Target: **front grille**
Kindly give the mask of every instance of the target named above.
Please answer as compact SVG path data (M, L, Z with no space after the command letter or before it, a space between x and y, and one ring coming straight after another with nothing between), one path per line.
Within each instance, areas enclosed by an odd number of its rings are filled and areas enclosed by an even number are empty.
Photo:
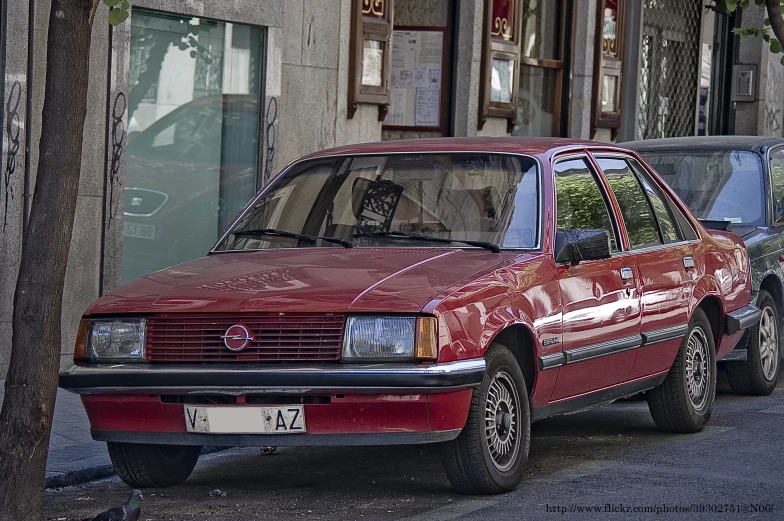
M146 343L147 359L152 362L191 362L333 362L339 360L343 336L344 316L339 314L299 313L255 313L251 314L173 314L152 316L147 319L147 339ZM244 325L253 339L240 351L229 351L221 337L233 325Z

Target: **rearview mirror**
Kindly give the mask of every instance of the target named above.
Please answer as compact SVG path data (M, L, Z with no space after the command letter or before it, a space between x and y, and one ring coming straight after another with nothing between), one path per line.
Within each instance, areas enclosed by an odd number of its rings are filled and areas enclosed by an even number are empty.
M610 236L608 230L589 229L591 230L570 230L558 231L556 234L555 249L556 255L555 259L556 263L573 264L577 264L582 261L606 259L611 256Z

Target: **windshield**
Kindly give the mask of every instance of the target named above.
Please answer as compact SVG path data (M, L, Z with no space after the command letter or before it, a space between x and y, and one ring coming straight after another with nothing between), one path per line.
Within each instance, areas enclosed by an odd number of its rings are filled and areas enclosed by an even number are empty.
M640 152L689 207L699 219L727 221L738 224L765 225L765 213L762 165L757 154L751 152L727 150L713 151L669 151Z
M395 154L391 155L340 157L311 160L298 165L277 179L216 248L217 251L305 247L342 247L337 243L319 239L323 237L350 239L354 246L394 247L406 246L437 247L445 244L404 235L409 234L458 241L482 241L505 248L535 248L538 240L539 185L536 162L531 157L481 154ZM288 236L277 232L307 235L312 239Z

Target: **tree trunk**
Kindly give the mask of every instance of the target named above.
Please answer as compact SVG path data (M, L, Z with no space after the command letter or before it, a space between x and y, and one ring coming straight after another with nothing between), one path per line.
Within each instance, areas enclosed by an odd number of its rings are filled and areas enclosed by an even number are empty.
M23 243L20 267L14 299L12 349L0 424L0 521L42 520L43 516L45 469L57 387L61 345L61 317L62 297L79 184L83 129L86 112L90 42L92 18L98 0L52 0L48 29L46 79L37 175L29 222Z
M782 17L781 6L780 0L766 0L766 5L768 13L768 17L770 21L771 27L777 40L784 46L784 17Z

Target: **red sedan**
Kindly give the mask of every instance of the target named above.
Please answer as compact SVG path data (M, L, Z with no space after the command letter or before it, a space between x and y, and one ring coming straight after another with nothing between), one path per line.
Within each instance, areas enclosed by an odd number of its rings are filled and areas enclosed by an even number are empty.
M351 146L312 154L290 164L250 201L205 258L157 272L110 292L88 309L80 326L73 365L61 372L60 386L81 395L96 440L106 441L116 472L135 488L174 485L188 478L203 446L289 446L442 443L444 467L454 487L465 493L497 493L515 488L521 480L528 455L531 422L645 391L654 423L668 432L697 432L709 421L716 391L716 361L729 352L761 314L751 302L749 263L742 241L731 233L706 229L637 154L613 146L578 141L491 138L400 141Z

